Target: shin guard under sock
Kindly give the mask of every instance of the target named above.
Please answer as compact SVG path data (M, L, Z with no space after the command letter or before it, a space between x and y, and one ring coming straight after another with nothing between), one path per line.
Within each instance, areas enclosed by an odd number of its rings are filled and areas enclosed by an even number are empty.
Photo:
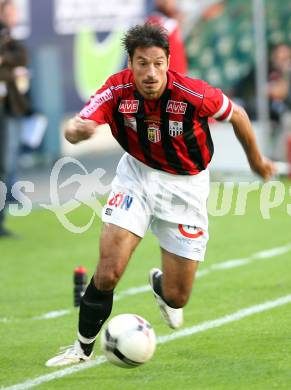
M95 339L103 324L110 315L112 309L113 299L113 290L109 291L101 291L96 288L94 284L93 278L92 278L85 292L85 293L81 299L79 317L79 340L82 347L86 355L90 355L91 351L92 351Z

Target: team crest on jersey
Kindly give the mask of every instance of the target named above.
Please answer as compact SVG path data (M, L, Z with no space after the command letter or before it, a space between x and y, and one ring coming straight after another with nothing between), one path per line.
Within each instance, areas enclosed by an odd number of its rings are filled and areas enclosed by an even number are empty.
M137 125L136 118L134 117L128 117L124 116L124 125L132 129L132 130L137 131Z
M136 113L138 112L139 102L138 100L121 100L120 104L119 105L118 111L125 114L126 113Z
M169 135L173 137L175 137L181 135L183 132L183 122L175 121L171 121L170 119L169 124Z
M161 139L161 132L159 126L153 123L154 124L150 124L148 128L148 138L150 142L156 143L160 141Z
M169 100L167 104L166 111L166 112L176 114L185 114L187 106L187 103L183 102L173 101L175 100Z

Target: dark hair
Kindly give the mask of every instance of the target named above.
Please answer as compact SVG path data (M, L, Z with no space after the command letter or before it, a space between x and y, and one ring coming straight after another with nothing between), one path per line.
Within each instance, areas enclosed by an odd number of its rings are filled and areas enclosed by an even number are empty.
M146 48L154 46L162 48L165 52L168 58L169 54L169 42L167 30L160 26L156 24L146 23L142 25L137 25L129 29L123 38L122 43L126 50L130 58L132 59L136 48L141 47Z

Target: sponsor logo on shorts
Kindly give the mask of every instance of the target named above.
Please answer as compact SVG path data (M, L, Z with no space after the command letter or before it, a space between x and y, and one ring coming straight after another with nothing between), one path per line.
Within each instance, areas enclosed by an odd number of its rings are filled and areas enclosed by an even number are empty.
M109 208L106 208L105 213L106 215L111 216L113 209Z
M115 194L108 200L107 204L114 207L126 210L126 211L129 210L133 202L133 197L129 195L127 195L121 192L119 192Z
M169 132L170 136L175 137L181 135L183 132L183 122L175 121L171 121L170 119L169 124Z
M191 249L191 252L195 252L197 254L201 254L202 250L201 248L198 248L193 245L196 245L194 240L189 238L189 239L187 238L175 235L176 240L183 245L186 245L192 248L188 248Z
M185 225L179 224L178 227L179 232L185 237L189 239L194 239L199 237L203 235L204 234L202 229L198 228L195 226Z
M124 117L124 125L130 128L135 131L137 131L137 125L136 118L132 117Z
M139 102L138 100L121 100L118 110L119 112L124 113L136 113L138 112Z
M159 142L161 139L161 132L159 126L153 123L148 126L148 138L150 142L155 143Z
M113 97L111 90L108 88L102 92L92 97L88 105L84 107L82 111L80 113L81 116L88 117L94 112L102 105L106 102L114 98Z
M173 100L169 100L167 104L166 111L167 112L175 114L185 114L187 106L187 103L175 101Z
M175 236L177 240L178 241L183 244L186 244L190 246L191 245L193 245L193 241L192 239L188 239L180 236L175 235L177 236Z

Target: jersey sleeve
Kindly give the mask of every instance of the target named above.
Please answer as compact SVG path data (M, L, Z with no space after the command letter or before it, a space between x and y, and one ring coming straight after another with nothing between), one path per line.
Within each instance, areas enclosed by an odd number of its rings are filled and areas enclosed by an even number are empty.
M111 116L113 104L113 96L112 92L110 88L110 84L106 82L94 95L92 95L90 99L81 111L80 110L79 116L83 119L88 119L93 120L99 124L109 123L109 119Z
M219 121L229 121L232 115L233 109L233 104L229 98L225 95L223 93L220 89L213 87L205 82L205 88L203 96L202 104L201 104L199 112L199 116L204 117L211 117Z

